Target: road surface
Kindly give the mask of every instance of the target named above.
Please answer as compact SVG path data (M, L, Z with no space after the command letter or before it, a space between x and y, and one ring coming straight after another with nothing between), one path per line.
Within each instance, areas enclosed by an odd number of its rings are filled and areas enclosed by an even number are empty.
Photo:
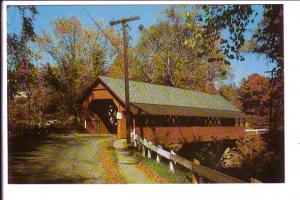
M13 138L9 146L9 168L8 166L9 183L33 183L37 184L42 183L121 183L166 183L166 181L149 169L141 164L139 161L132 157L129 152L113 148L113 144L116 139L114 135L88 135L78 134L76 135L30 136Z

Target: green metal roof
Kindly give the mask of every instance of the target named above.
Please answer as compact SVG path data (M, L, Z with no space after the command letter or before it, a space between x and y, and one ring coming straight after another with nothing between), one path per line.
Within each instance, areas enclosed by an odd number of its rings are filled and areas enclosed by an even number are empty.
M229 113L230 116L235 117L243 114L234 106L229 102L219 95L214 95L202 92L195 91L160 85L133 81L129 81L130 103L135 105L150 113L155 111L159 112L161 109L154 109L155 105L165 106L164 109L170 110L169 114L184 115L193 116L193 112L197 117L197 113L202 113L201 115L212 113L215 113L212 115L217 115L223 113ZM125 93L124 80L111 78L109 77L100 76L100 78L104 83L121 101L125 102ZM151 105L151 109L149 109L149 105ZM183 108L184 112L180 112ZM145 109L141 108L144 107Z

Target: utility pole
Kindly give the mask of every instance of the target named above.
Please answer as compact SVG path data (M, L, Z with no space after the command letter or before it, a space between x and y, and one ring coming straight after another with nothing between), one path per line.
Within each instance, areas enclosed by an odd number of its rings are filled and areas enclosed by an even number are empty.
M129 89L128 70L128 61L127 50L128 46L127 41L127 31L126 33L127 22L135 21L141 19L137 16L128 18L123 18L121 19L116 21L112 21L109 23L111 26L115 25L120 24L122 25L123 39L123 52L124 60L125 80L125 107L126 127L126 134L127 142L129 145L130 141L130 129L131 123L130 108Z

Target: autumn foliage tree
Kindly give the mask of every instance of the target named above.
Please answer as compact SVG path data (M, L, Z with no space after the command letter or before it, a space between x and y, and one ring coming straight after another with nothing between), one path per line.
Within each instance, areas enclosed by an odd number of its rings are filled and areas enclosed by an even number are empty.
M267 55L267 58L272 62L276 64L271 75L272 78L270 92L270 101L269 103L270 107L270 111L269 115L270 119L270 128L273 130L284 130L284 48L283 25L283 5L277 5L273 4L271 5L264 5L263 19L260 23L258 28L253 36L253 40L255 45L253 50L254 52Z
M66 125L71 123L76 127L80 125L81 117L81 108L80 99L87 88L95 80L97 76L102 75L106 72L106 66L107 54L102 36L99 32L92 28L84 28L79 19L72 17L58 19L53 22L54 33L47 33L44 30L42 34L37 36L36 40L40 51L43 55L51 58L52 62L44 65L42 70L45 83L46 83L50 99L48 112L54 114L61 123Z
M39 120L40 111L38 106L35 101L35 97L37 96L39 91L38 84L38 78L39 71L33 63L34 55L29 45L35 41L35 34L33 26L33 22L38 12L34 6L18 6L14 7L8 7L8 9L14 9L19 12L19 14L21 21L21 29L20 33L7 33L7 58L8 64L7 68L8 86L8 114L9 132L11 132L17 128L35 126Z
M222 96L227 100L229 101L238 108L241 109L241 103L239 93L239 88L237 86L233 85L221 85L218 90L218 93Z
M268 107L269 99L270 97L268 92L270 88L270 80L267 78L258 74L253 74L247 77L248 78L243 79L239 90L241 102L242 102L242 110L247 114L257 115L262 116L268 116Z

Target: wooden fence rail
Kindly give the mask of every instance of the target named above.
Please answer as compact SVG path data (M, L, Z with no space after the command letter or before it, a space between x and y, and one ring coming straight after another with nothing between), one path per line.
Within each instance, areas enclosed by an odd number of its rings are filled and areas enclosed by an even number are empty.
M169 167L171 172L175 173L175 165L178 164L189 170L193 173L192 183L200 183L203 181L203 177L217 183L247 183L243 181L206 167L201 165L199 161L195 160L193 162L180 156L176 155L173 151L169 152L165 150L160 146L156 146L132 132L131 135L131 141L134 147L138 148L142 153L144 157L153 158L152 152L155 152L156 156L156 161L159 163L162 157L169 161ZM257 179L255 183L259 182Z

